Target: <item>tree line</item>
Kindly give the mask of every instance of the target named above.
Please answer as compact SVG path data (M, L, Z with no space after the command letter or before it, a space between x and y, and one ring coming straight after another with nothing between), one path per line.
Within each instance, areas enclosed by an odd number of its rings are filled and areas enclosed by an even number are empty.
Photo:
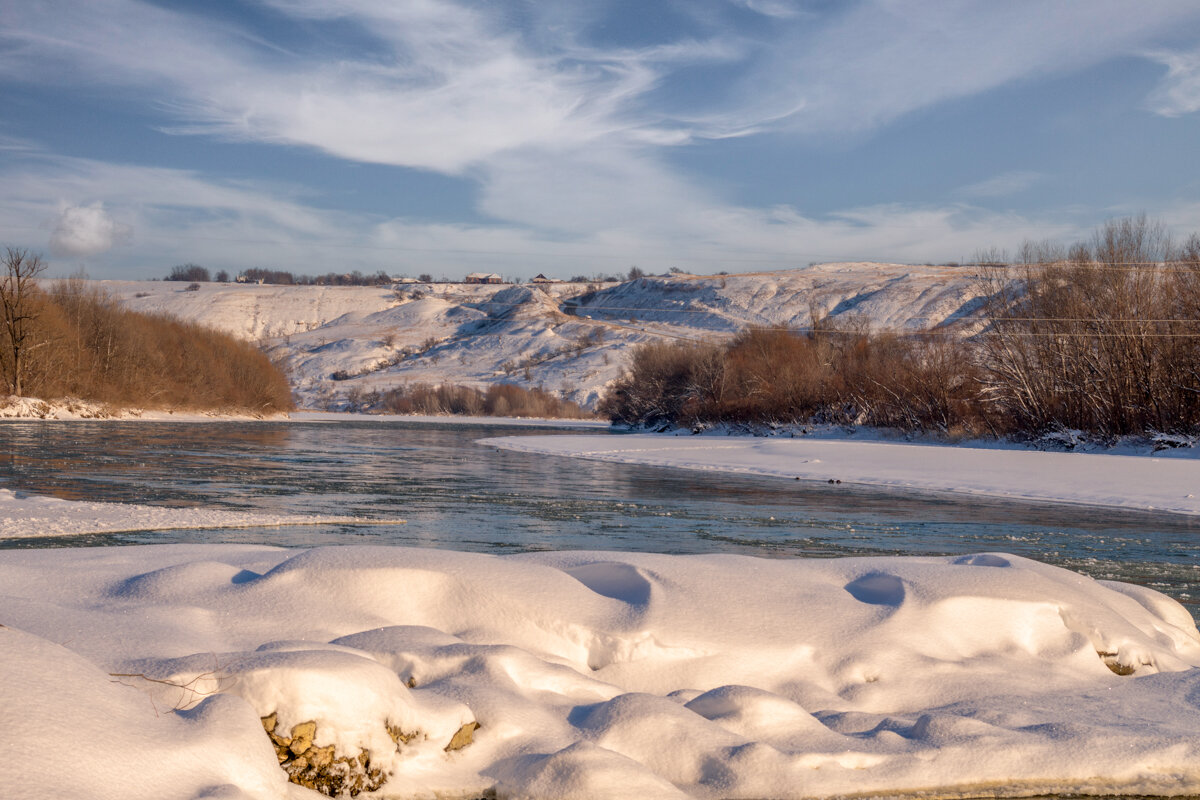
M6 247L0 265L0 311L3 315L3 329L0 333L0 378L10 394L47 399L73 397L124 407L237 410L260 414L289 410L294 406L286 376L268 357L252 345L206 327L161 315L142 314L122 308L118 301L93 284L79 277L43 284L38 279L46 267L40 257L25 250Z
M236 279L245 282L282 285L355 286L387 286L394 280L383 271L372 274L365 274L357 270L347 273L329 273L313 276L293 273L289 271L259 268L250 268L243 271ZM205 266L189 263L173 267L164 280L194 283L212 282L225 283L231 281L228 271L220 270L214 276Z

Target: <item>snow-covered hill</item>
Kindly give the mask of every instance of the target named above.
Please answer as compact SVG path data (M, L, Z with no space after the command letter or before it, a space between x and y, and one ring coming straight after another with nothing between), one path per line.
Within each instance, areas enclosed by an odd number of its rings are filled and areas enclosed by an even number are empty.
M403 284L393 288L203 284L195 291L175 282L105 282L106 287L133 310L168 314L203 323L261 343L288 366L302 406L325 407L355 392L382 390L407 382L452 382L482 387L497 381L544 387L591 406L621 371L634 344L657 339L722 340L749 326L806 327L814 313L867 320L875 328L920 330L942 326L970 327L979 304L975 272L967 268L861 263L819 265L800 270L711 276L676 275L605 284L559 283L518 286L447 284Z

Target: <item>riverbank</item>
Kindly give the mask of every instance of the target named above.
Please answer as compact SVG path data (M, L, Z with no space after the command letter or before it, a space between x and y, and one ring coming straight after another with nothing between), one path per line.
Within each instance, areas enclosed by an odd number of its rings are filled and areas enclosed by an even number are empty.
M71 398L48 401L36 398L7 396L0 398L0 420L100 421L201 422L255 421L276 422L397 422L449 424L478 424L596 429L607 429L611 424L604 420L586 420L563 418L500 417L464 415L409 415L311 411L279 412L259 415L240 410L172 410L111 407L106 404Z

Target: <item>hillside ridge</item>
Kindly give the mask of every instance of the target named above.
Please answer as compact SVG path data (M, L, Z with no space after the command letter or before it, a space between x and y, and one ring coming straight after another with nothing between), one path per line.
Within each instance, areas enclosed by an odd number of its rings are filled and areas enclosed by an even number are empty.
M971 331L981 299L974 268L856 262L823 264L795 270L702 276L690 275L651 276L614 284L560 283L508 285L441 283L397 284L393 287L295 286L205 283L194 289L178 281L103 281L104 286L132 310L167 314L198 322L258 343L288 368L301 407L336 408L349 397L413 382L450 382L483 388L499 381L546 388L591 408L625 366L628 350L642 342L666 339L722 341L748 326L802 329L811 324L813 314L860 320L874 328L916 331L948 326Z

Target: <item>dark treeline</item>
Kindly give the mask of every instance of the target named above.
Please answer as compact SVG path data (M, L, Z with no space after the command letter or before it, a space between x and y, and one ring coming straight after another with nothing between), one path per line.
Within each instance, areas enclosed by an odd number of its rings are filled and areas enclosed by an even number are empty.
M287 271L251 268L241 273L247 281L283 285L321 285L344 286L388 286L394 281L383 271L368 275L356 270L349 273L329 273L315 276L297 275Z
M1036 436L1068 428L1103 437L1151 433L1200 434L1200 236L1175 247L1162 227L1141 217L1110 222L1089 241L1066 248L1047 243L1024 245L1011 264L1004 252L981 253L980 288L985 299L983 332L968 339L941 332L913 335L869 331L866 326L817 319L807 331L747 330L727 344L647 344L634 351L631 366L601 403L601 411L616 422L647 425L701 425L721 422L763 424L819 422L869 425L956 435Z
M365 274L356 270L349 273L336 273L332 272L315 276L295 274L289 271L258 268L250 268L243 271L237 280L244 282L283 285L386 286L392 283L393 279L382 271L372 274ZM206 267L194 264L186 264L173 267L165 279L169 281L202 282L209 282L215 279ZM229 274L223 270L216 273L215 280L222 283L230 281Z
M221 332L171 318L128 311L102 290L79 278L52 283L47 289L29 286L22 300L25 320L23 353L14 364L11 336L0 332L0 368L9 392L45 399L72 397L123 407L225 410L262 414L292 409L293 403L285 375L257 348Z
M351 410L369 411L398 414L459 415L513 417L540 417L577 419L594 418L595 414L542 388L526 388L506 383L490 385L485 391L467 385L415 383L393 388L382 392L355 392L348 399Z

